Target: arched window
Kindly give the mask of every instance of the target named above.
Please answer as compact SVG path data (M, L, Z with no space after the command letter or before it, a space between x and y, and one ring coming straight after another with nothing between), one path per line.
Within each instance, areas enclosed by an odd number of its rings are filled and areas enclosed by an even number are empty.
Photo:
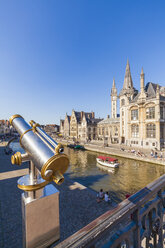
M156 134L156 128L155 124L149 123L151 124L147 124L146 127L146 137L149 138L155 138Z
M132 138L140 137L139 136L139 126L137 125L132 125L131 128L131 134Z

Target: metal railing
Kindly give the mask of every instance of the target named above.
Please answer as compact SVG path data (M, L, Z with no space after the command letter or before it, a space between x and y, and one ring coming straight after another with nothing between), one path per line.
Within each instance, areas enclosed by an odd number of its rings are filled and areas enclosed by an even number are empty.
M163 219L165 208L165 174L158 179L148 185L147 186L119 204L113 209L108 211L68 238L56 246L56 248L76 248L81 247L88 248L97 248L101 247L106 248L161 248L165 247L164 242L164 236Z

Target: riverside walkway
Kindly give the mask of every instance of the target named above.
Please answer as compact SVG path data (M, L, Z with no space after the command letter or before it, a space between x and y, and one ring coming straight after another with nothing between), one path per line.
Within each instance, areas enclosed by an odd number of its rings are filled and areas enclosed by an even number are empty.
M163 152L162 153L162 158L159 157L160 156L160 152L157 152L158 154L158 158L151 157L150 152L151 154L151 149L139 149L126 146L117 144L112 144L112 145L107 147L102 144L95 142L96 143L90 142L88 143L83 143L80 145L84 145L85 149L91 151L112 155L129 159L150 163L162 165L165 165L165 151ZM59 142L65 145L72 143L73 143L73 141L69 141L62 139L58 139L58 143ZM130 152L133 150L134 150L134 152Z
M22 248L22 225L21 202L21 193L24 192L17 188L17 181L19 177L28 173L27 165L17 166L11 164L10 159L11 156L4 153L4 143L0 147L0 248ZM99 203L96 202L96 192L89 189L78 183L71 180L64 175L65 179L63 184L59 186L56 185L56 187L60 192L60 197L59 201L60 207L60 239L58 242L54 243L53 247L88 224L95 219L107 211L114 208L116 205L114 202L110 205L103 201Z

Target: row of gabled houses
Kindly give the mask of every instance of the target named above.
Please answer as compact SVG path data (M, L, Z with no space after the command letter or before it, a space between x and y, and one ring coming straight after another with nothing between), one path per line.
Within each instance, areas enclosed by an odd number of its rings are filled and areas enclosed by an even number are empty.
M10 126L10 124L8 120L0 120L0 136L10 135L14 133L13 132L16 130L14 128Z
M114 118L112 119L108 114L107 119L103 120L102 118L95 118L95 113L93 112L86 112L82 111L80 112L73 110L71 116L67 115L66 113L65 120L60 120L60 132L65 139L71 139L75 141L80 141L84 142L94 140L99 140L104 141L105 144L114 143L119 143L120 130L119 125L119 117Z
M72 113L71 116L70 116L66 114L65 119L66 120L60 120L60 132L64 138L69 138L75 140L87 141L90 140L96 140L97 136L97 124L103 119L98 118L95 118L95 113L93 112L86 112L82 111L80 112L73 110L72 109Z
M143 68L140 75L140 92L134 88L130 70L129 62L127 61L126 69L123 86L118 95L114 79L111 91L111 119L109 116L105 119L95 118L94 112L87 113L82 111L78 112L73 110L71 116L66 115L65 120L61 120L60 125L60 133L66 138L85 141L92 140L103 140L105 144L117 143L140 148L159 149L165 148L165 86L162 86L149 82L145 85ZM117 114L117 102L119 98L120 115Z

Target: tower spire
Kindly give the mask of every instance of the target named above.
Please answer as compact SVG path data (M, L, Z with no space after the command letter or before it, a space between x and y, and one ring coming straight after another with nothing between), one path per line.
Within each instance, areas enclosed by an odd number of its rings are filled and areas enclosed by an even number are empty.
M115 83L115 79L113 79L113 82L111 92L111 118L116 118L117 116L117 91Z
M140 84L141 92L144 92L144 77L143 66L141 71L140 78Z
M145 101L146 97L145 86L144 81L144 77L143 66L141 71L140 78L140 90L139 101Z
M111 95L116 95L117 97L117 91L115 83L115 78L113 78L113 82L111 91Z
M112 88L113 88L117 87L115 85L115 78L113 78L113 83Z
M123 89L128 89L133 88L133 84L130 70L129 60L127 58L127 63L126 67L125 76L124 80Z

